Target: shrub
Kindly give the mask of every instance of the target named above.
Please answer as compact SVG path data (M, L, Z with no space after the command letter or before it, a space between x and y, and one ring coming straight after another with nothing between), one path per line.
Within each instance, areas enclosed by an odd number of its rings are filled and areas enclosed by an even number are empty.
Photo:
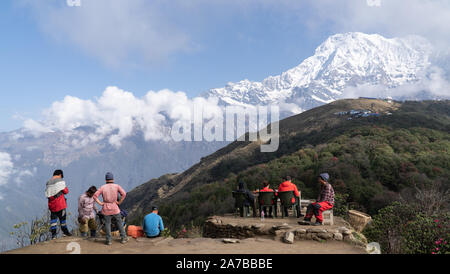
M417 213L416 209L408 205L397 202L394 203L380 210L378 214L374 217L372 222L364 229L363 233L367 238L369 242L378 242L383 253L394 254L402 253L402 237L403 231L408 223L414 219Z
M450 214L446 213L439 216L428 216L423 213L419 213L413 221L409 222L406 226L403 234L402 249L404 253L411 254L420 254L441 253L443 254L450 253L450 249L448 244L450 232Z

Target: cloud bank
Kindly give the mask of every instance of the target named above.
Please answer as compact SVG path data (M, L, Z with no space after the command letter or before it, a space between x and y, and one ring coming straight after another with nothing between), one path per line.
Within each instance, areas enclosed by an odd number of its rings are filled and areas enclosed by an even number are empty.
M43 114L46 118L42 121L26 120L24 124L25 129L35 134L56 131L71 132L80 127L92 127L95 131L83 136L83 140L73 140L81 145L100 140L106 137L112 145L120 146L123 139L133 134L136 129L141 130L146 141L153 140L167 140L169 136L171 123L175 121L192 121L191 113L195 107L204 109L203 118L210 119L221 110L217 98L209 98L197 97L190 100L184 92L174 92L166 89L158 91L150 91L142 98L137 98L131 93L115 87L107 87L102 96L94 101L90 100L84 100L71 96L67 96L61 101L54 102Z
M8 183L10 177L13 173L14 169L14 164L13 164L11 156L7 153L3 152L0 152L0 186Z
M445 76L445 72L442 68L435 66L431 66L423 75L419 75L419 80L414 82L404 84L397 87L391 88L381 84L379 85L366 85L352 86L348 87L343 90L342 98L357 98L361 96L366 97L384 98L389 97L396 99L402 98L407 99L422 99L423 94L427 94L425 97L430 99L430 95L436 98L441 98L450 99L450 83Z

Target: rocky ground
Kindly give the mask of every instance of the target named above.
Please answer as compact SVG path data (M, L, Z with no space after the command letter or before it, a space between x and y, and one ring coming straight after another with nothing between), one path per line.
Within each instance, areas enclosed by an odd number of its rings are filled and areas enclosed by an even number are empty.
M70 253L93 254L367 254L366 247L367 242L354 232L344 220L335 217L335 224L331 226L304 226L297 223L299 219L291 217L282 219L238 218L231 216L212 216L205 224L205 229L209 229L210 235L215 228L217 234L207 238L188 238L174 239L170 237L153 239L141 238L134 239L129 237L129 243L121 244L117 238L111 246L105 246L105 238L87 239L76 237L66 237L24 248L4 252L8 254L66 254Z
M24 248L9 251L5 254L68 254L74 252L84 254L362 254L366 253L364 248L338 241L320 242L311 240L299 241L289 245L285 243L266 237L258 237L239 240L231 240L235 243L224 243L223 239L218 238L214 239L210 238L184 238L180 239L166 238L151 239L141 238L135 239L131 238L127 244L121 244L117 238L111 246L106 246L103 239L89 240L73 237L67 237Z

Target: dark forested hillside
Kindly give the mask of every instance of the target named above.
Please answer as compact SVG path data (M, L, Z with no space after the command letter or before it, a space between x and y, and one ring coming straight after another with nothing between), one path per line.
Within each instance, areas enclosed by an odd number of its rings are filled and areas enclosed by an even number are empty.
M130 192L124 205L130 212L130 218L136 222L145 214L153 204L159 205L161 214L170 228L174 229L190 223L199 224L209 215L229 212L233 210L233 200L230 194L240 180L244 181L251 190L259 188L263 180L268 180L275 189L285 175L289 175L302 191L303 197L315 198L318 192L316 181L317 173L327 171L331 176L331 181L337 193L336 211L344 210L349 207L375 214L378 210L398 199L398 194L405 189L438 183L448 187L450 175L450 101L396 102L390 103L379 100L357 99L359 100L341 100L280 121L280 147L275 153L261 153L257 142L235 142L211 155L183 173L167 175L144 184ZM337 112L348 111L354 109L366 109L379 114L367 117L357 117L346 115L336 115Z

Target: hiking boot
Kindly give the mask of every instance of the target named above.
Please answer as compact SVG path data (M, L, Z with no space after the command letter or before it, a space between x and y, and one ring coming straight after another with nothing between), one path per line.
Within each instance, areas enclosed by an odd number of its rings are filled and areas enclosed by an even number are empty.
M55 234L56 235L52 235L51 240L53 240L57 239L57 235Z
M317 221L312 225L317 226L321 226L322 224L322 223Z
M306 221L302 220L304 221L298 221L298 224L303 225L311 225L311 222L310 221Z
M112 245L112 244L111 240L107 240L105 244L108 245Z
M72 235L67 228L62 228L63 234L63 236L68 236L68 237L72 236Z
M73 235L69 232L64 232L63 235L63 237L67 237L65 236L70 237Z
M128 237L123 238L121 239L121 243L124 244L128 242Z

